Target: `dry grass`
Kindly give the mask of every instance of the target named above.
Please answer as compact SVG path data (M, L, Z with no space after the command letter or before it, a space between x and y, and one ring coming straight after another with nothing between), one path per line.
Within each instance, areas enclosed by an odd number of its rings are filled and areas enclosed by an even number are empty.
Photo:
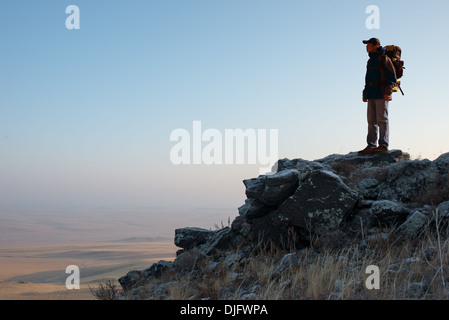
M422 237L414 241L400 242L392 236L379 235L372 237L363 245L359 244L340 249L306 248L295 252L298 262L279 273L275 273L279 261L287 252L278 250L272 246L259 247L249 254L239 255L239 251L223 253L223 259L219 264L211 258L194 252L187 256L183 267L187 272L169 271L160 279L152 281L134 291L127 294L126 299L226 299L230 300L255 299L312 299L316 300L327 299L448 299L447 283L449 279L449 245L448 234L438 226L442 222L435 218ZM379 289L368 289L365 283L370 275L366 270L371 264L379 267Z
M101 300L116 300L123 296L122 290L117 286L115 282L111 280L108 280L104 283L99 282L98 286L97 288L93 288L89 286L89 289L91 293L96 299Z

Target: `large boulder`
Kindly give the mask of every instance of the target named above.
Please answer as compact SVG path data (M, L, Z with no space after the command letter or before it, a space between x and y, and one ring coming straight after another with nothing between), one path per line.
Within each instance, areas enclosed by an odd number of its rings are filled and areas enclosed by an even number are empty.
M226 249L230 246L232 241L230 233L231 229L228 227L216 230L209 230L200 228L190 227L175 229L175 237L174 241L175 245L185 250L195 248L207 255L213 254L216 250L221 250Z
M163 273L170 269L173 269L174 265L172 261L167 261L161 260L153 264L149 268L142 270L135 270L129 271L126 275L119 278L118 281L122 287L125 292L129 291L143 285L148 281L152 279L156 279L162 276Z
M186 227L184 228L180 228L175 230L174 244L179 247L185 249L190 249L206 243L210 238L214 232L210 230L200 228L192 227Z
M429 186L428 184L432 182L433 178L432 162L427 159L421 160L408 160L394 164L389 166L386 180L382 183L378 197L378 198L382 199L398 201L404 203L411 203Z
M262 175L256 178L249 179L242 181L245 184L247 197L252 200L248 209L248 217L251 218L260 217L268 213L277 207L295 191L298 187L299 177L298 178L299 172L295 169L287 169L271 175Z
M288 231L289 227L296 227L304 234L324 235L329 232L339 228L341 224L352 212L358 200L358 196L356 192L352 190L343 183L339 176L329 171L323 170L312 171L309 177L302 181L295 193L282 203L277 210L273 211L270 215L258 219L254 219L253 224L253 230L256 238L264 237L276 243L287 242Z
M354 234L365 234L369 229L379 227L385 227L390 229L400 225L405 222L411 214L412 210L397 202L388 200L364 200L358 202L357 210L355 210L345 225L345 231Z
M418 210L414 211L404 223L399 226L396 232L398 236L408 240L416 239L429 223L430 221L430 216Z

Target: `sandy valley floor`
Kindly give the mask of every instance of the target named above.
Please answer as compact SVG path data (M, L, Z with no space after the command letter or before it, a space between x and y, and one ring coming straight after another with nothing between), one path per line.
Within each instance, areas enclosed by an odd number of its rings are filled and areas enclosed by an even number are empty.
M116 280L131 270L142 270L159 260L172 260L177 249L171 242L132 242L96 243L92 242L75 245L46 245L12 246L0 249L0 268L1 272L0 293L0 299L93 299L88 286L95 288L99 281L110 279ZM68 290L65 285L66 279L71 274L65 273L66 267L70 265L75 265L79 267L80 273L80 290Z
M13 213L2 213L0 217L0 300L22 299L93 299L89 286L96 289L99 281L103 282L109 279L116 280L131 270L141 270L160 260L173 260L177 249L169 235L175 232L168 227L164 229L147 215L140 213L120 215L101 212L93 216L78 214L40 214L32 213L25 215ZM64 272L69 265L77 265L80 271L80 290L68 290L65 285L66 280L69 275Z

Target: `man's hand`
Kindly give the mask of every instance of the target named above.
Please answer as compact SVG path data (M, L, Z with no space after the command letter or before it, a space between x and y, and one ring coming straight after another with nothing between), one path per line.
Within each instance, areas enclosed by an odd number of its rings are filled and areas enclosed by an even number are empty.
M390 101L391 99L391 95L385 95L384 97L385 101Z

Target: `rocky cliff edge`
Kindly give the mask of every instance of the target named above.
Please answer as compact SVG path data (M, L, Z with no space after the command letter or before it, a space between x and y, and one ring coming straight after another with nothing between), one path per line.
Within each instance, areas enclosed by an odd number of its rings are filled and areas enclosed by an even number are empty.
M419 237L420 233L436 216L443 227L449 220L449 153L443 154L433 161L426 159L411 160L409 154L398 150L392 150L387 154L359 155L355 152L344 155L333 154L321 159L311 161L300 159L280 159L275 173L244 180L247 198L242 206L238 208L239 215L233 220L230 226L217 230L210 230L193 227L175 229L174 244L180 248L174 261L160 261L141 271L133 270L118 280L126 292L150 279L159 277L167 270L180 269L180 261L193 250L198 255L210 257L216 263L221 263L227 257L226 252L238 250L241 259L262 244L268 244L291 251L306 247L323 248L334 248L356 243L361 244L373 235L394 234L397 241L411 241Z

